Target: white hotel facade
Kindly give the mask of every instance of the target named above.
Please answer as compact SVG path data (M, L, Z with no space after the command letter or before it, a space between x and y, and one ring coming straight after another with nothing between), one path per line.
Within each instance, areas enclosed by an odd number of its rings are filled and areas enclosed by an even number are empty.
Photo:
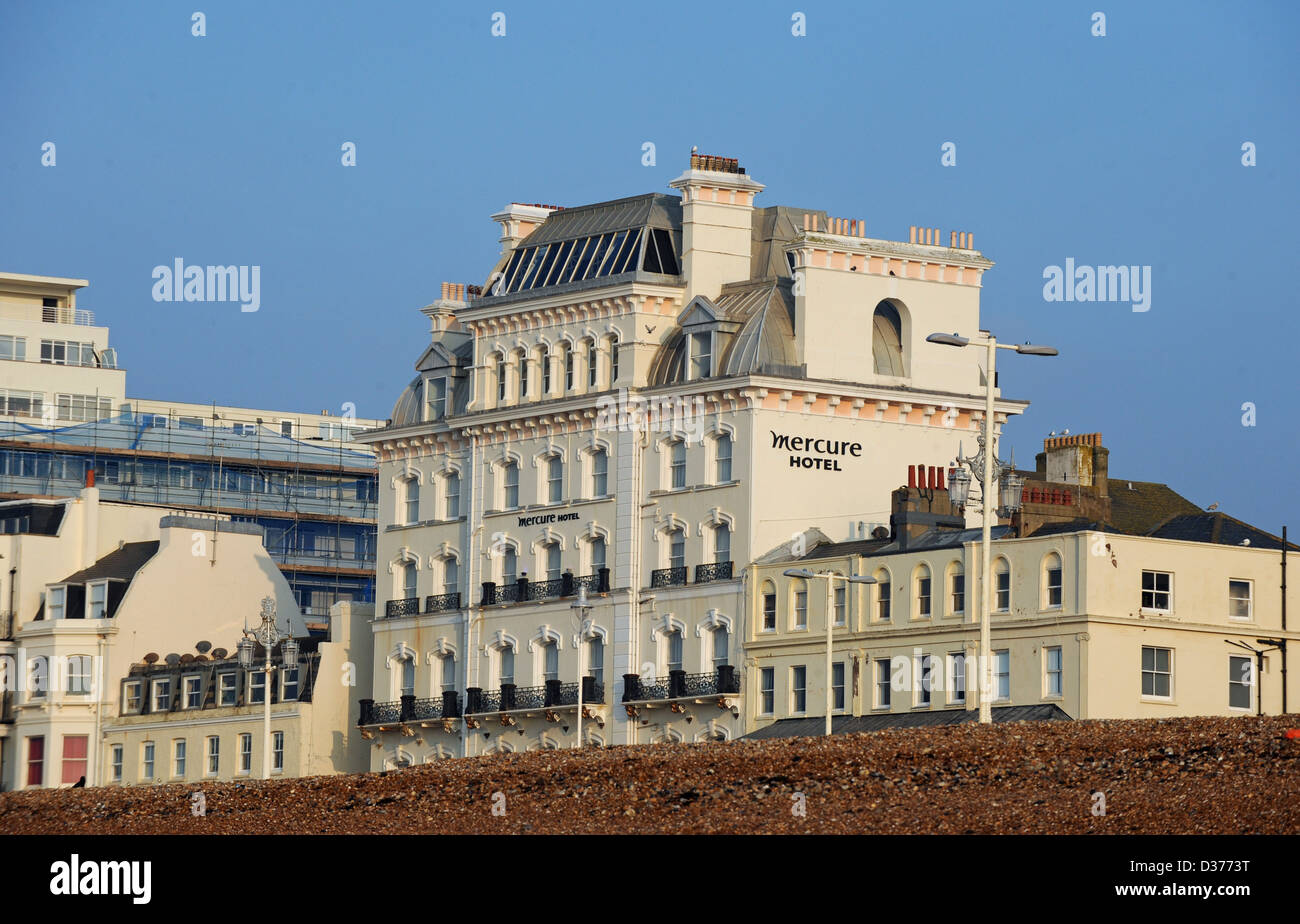
M754 201L764 188L729 159L692 155L690 168L670 184L680 195L652 194L568 209L513 203L497 214L503 251L482 288L444 283L441 298L423 309L432 337L386 428L361 436L379 455L380 487L373 692L359 710L374 769L443 757L571 745L577 741L579 677L583 677L582 737L587 745L732 738L744 734L745 575L756 558L797 545L810 524L837 540L864 538L888 522L901 462L945 467L982 424L985 386L979 351L958 351L925 342L932 331L978 332L981 276L991 266L968 235L913 228L909 243L866 237L862 222L784 206L761 208ZM995 425L1027 405L997 396ZM581 587L590 609L575 609Z

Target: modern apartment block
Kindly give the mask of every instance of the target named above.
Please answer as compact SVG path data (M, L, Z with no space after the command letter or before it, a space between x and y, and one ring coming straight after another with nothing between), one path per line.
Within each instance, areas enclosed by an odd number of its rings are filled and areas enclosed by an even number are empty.
M775 547L800 548L808 524L838 525L838 540L858 539L888 525L900 459L945 466L984 420L985 379L979 356L925 342L931 331L979 331L979 284L991 264L964 233L912 228L906 242L867 236L863 222L792 206L757 206L763 187L732 159L694 155L672 190L571 208L511 203L495 216L503 250L481 286L444 283L440 299L422 309L432 334L386 428L358 436L378 453L380 487L373 692L360 705L361 734L375 740L373 767L402 766L436 757L576 744L580 694L584 744L736 738L748 728L741 711L754 675L745 667L751 562ZM1027 406L998 395L996 425Z
M373 601L376 498L375 463L370 449L351 441L356 432L385 424L379 420L128 398L125 376L105 326L96 326L94 314L76 304L85 280L0 273L0 499L75 496L92 469L103 500L211 514L257 524L264 529L268 548L291 584L300 608L321 622L336 601Z

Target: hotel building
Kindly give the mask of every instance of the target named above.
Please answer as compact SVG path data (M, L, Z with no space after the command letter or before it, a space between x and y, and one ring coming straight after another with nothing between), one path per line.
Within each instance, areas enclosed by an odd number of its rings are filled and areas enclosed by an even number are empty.
M912 228L906 241L867 236L865 223L816 210L756 203L764 189L732 159L694 155L672 190L572 208L512 203L494 215L503 249L481 286L444 283L440 299L422 309L432 333L387 427L359 435L379 456L379 517L372 695L360 702L360 733L373 742L372 767L394 767L446 756L575 744L581 696L584 745L734 738L749 728L742 711L755 676L744 661L752 632L752 563L770 554L804 554L810 523L839 541L862 540L889 525L900 460L945 467L982 424L986 385L979 355L925 342L931 331L978 332L981 277L991 266L967 233ZM1027 406L997 394L995 426Z

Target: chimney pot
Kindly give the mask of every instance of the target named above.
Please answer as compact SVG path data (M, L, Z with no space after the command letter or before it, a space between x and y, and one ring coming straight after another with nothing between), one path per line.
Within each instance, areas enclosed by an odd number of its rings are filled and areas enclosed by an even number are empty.
M914 488L917 486L916 481L916 469L915 465L908 465L908 488Z

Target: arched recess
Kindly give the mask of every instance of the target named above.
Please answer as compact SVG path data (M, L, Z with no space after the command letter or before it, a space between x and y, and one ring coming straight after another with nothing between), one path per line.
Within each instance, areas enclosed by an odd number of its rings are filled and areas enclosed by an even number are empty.
M906 375L906 365L905 337L908 318L905 306L896 299L885 299L877 304L873 313L872 338L873 371L877 374L902 377Z

